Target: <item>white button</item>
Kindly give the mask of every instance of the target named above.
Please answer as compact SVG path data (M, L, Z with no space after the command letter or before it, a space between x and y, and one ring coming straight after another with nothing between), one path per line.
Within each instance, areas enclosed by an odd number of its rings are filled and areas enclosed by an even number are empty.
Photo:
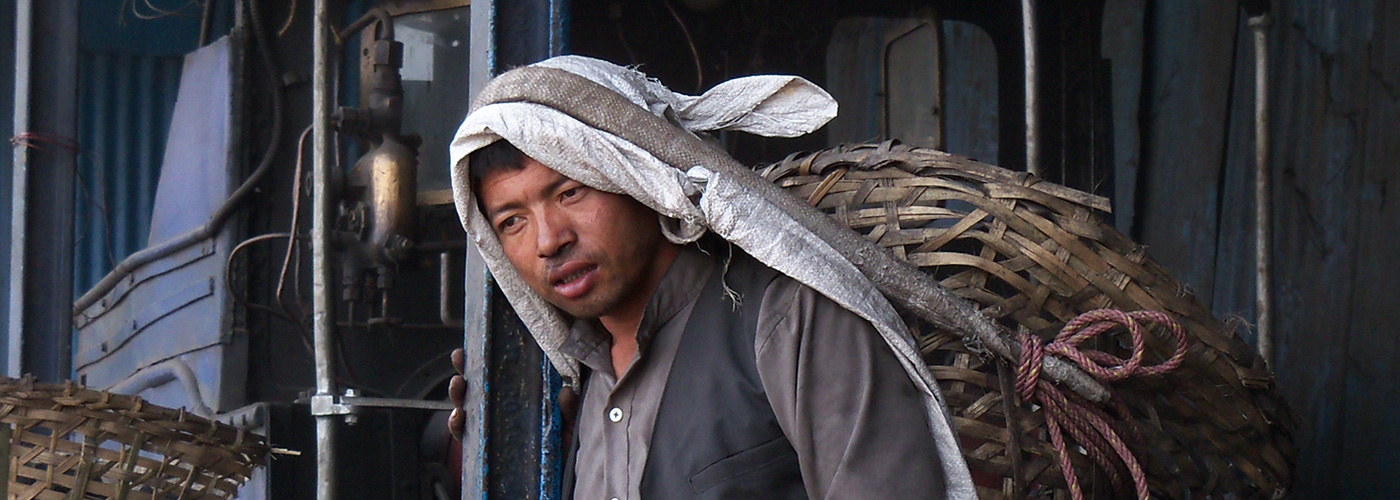
M623 417L623 411L619 408L615 407L610 409L608 415L609 419L613 422L616 423L621 421Z
M616 497L613 497L609 500L620 500Z

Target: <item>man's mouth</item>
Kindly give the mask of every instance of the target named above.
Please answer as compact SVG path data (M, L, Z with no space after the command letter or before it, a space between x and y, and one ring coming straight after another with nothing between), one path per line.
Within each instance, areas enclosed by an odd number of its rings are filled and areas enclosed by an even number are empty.
M551 274L551 287L562 296L569 299L577 298L587 293L593 287L595 274L597 266L593 264L578 263L574 264L567 264Z

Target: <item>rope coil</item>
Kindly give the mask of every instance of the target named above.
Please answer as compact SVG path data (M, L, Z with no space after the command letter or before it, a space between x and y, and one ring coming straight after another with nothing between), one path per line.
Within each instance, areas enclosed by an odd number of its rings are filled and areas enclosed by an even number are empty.
M1022 355L1017 371L1016 392L1025 403L1041 405L1048 431L1071 495L1076 500L1083 500L1084 496L1073 467L1064 434L1068 433L1084 450L1086 455L1109 476L1114 485L1121 488L1125 486L1121 469L1126 468L1132 480L1134 492L1139 499L1149 499L1145 472L1125 440L1140 441L1140 434L1127 407L1118 399L1111 399L1108 405L1115 415L1076 394L1063 392L1053 384L1041 379L1042 362L1047 352L1071 361L1093 377L1104 382L1118 381L1130 378L1162 375L1179 367L1187 351L1187 338L1179 323L1164 313L1153 311L1126 312L1109 309L1098 309L1081 314L1067 323L1049 344L1023 331L1020 337ZM1162 327L1176 342L1175 353L1163 363L1149 366L1143 364L1147 348L1144 327L1153 324ZM1132 341L1131 354L1125 359L1101 351L1079 350L1080 344L1120 328L1127 329Z

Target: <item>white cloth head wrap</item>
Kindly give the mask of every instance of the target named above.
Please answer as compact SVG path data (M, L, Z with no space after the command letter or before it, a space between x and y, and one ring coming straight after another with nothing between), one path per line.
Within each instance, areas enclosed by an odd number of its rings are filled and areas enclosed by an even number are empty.
M628 195L660 214L665 237L676 243L692 242L709 230L732 242L763 263L811 287L874 324L923 394L944 469L949 498L976 498L975 493L936 383L921 360L906 326L892 305L854 266L800 224L729 179L700 165L669 165L642 148L615 135L597 129L546 105L523 102L489 103L471 112L460 126L450 147L453 192L461 221L501 289L547 356L563 376L576 380L578 361L559 352L569 330L563 315L531 290L505 258L498 239L473 198L467 162L470 153L503 138L532 158L573 179L599 190ZM794 76L760 75L725 81L698 97L675 93L638 71L582 56L560 56L532 65L567 71L602 85L686 131L742 131L770 137L794 137L815 131L836 115L837 103L829 94L807 80Z

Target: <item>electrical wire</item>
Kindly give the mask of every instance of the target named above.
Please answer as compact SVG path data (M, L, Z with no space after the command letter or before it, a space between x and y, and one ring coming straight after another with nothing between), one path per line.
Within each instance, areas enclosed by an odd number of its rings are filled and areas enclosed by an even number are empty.
M277 62L264 33L258 27L258 10L253 0L245 0L249 6L249 12L253 19L254 42L271 84L272 100L272 124L268 146L256 168L210 217L209 221L198 227L155 246L146 248L127 257L100 281L73 304L73 315L80 314L110 291L135 269L184 249L215 236L234 212L256 188L257 184L266 176L278 152L284 125L283 88L278 78L279 73Z
M199 3L201 0L191 0L180 7L168 10L156 6L149 0L143 0L140 2L145 4L146 8L155 13L153 14L142 13L138 9L138 3L134 0L124 0L124 5L130 3L132 15L139 19L146 20L156 20L168 17L179 15L185 10ZM123 12L127 9L123 8Z
M296 16L295 15L298 8L298 0L291 0L286 20L285 20L283 25L278 31L277 35L280 39L286 33L291 26Z
M661 1L679 26L684 37L691 52L695 66L696 72L696 80L695 93L698 94L703 90L703 81L704 81L702 64L698 52L696 45L686 25L675 9L671 4L670 0Z
M93 192L88 186L80 170L75 172L75 176L79 186L88 202L96 208L102 217L101 223L103 228L103 247L108 266L115 267L114 249L110 230L111 218L105 203L104 196L94 196Z
M629 63L633 65L639 64L639 61L628 40L625 33L622 21L622 7L615 3L610 6L609 16L613 23L615 32L620 43L628 57Z
M289 316L283 312L271 307L260 304L251 303L233 287L232 271L234 260L238 254L252 244L280 239L294 239L291 233L269 233L246 239L234 246L226 259L224 269L224 281L225 287L240 306L251 310L256 309L267 313L272 316L298 326L298 332L304 331L300 320ZM308 351L312 351L311 340L303 333L301 338Z
M301 184L303 172L304 150L306 141L313 129L313 126L307 126L299 137L292 189L292 207L289 234L298 234L301 192ZM300 250L299 239L293 239L288 245L278 277L275 298L278 305L286 313L291 315L292 311L288 310L284 297L284 292L288 271L295 254L298 261L300 260ZM294 301L297 319L305 316L302 308L298 287Z

